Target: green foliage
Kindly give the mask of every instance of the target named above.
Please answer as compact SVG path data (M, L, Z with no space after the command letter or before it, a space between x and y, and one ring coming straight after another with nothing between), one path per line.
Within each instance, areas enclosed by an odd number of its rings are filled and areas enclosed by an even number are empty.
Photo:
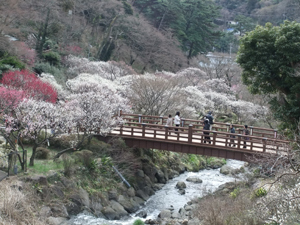
M232 198L236 198L240 193L240 189L239 188L235 188L230 194L230 195Z
M237 15L234 20L238 23L234 25L232 25L232 28L234 28L234 32L238 32L240 35L240 36L246 32L253 30L255 28L255 24L252 18L241 15Z
M7 56L7 55L2 58L0 58L0 79L2 78L2 74L8 71L9 70L14 70L18 69L20 70L25 69L25 64L23 63L14 56Z
M94 159L93 152L88 150L80 150L82 151L77 151L74 153L79 161L88 169L91 170L95 170L96 168L96 163Z
M274 26L268 22L265 26L257 26L256 29L250 32L242 38L237 60L243 69L242 79L244 84L246 84L252 94L264 94L268 95L272 94L274 96L270 102L275 118L281 120L284 128L289 128L293 130L298 130L297 126L300 115L300 94L299 96L300 85L299 74L300 72L298 67L300 55L300 23L286 21L279 26Z
M47 62L51 64L49 65L59 66L60 64L61 59L60 55L56 52L52 51L44 53L43 52L43 56L46 61Z
M123 6L126 14L133 15L133 10L130 4L129 4L125 1L123 1Z
M73 158L72 158L68 155L63 153L62 158L63 163L64 171L65 176L70 177L74 171L75 162Z
M258 197L262 197L266 195L267 195L267 191L262 187L259 188L254 191L254 193L255 197L260 198Z
M134 221L133 225L144 225L144 222L140 219L138 219Z
M36 73L40 74L44 73L48 73L54 76L57 82L60 83L64 83L65 79L66 79L64 75L62 70L54 66L53 66L46 62L47 63L37 63L33 68Z

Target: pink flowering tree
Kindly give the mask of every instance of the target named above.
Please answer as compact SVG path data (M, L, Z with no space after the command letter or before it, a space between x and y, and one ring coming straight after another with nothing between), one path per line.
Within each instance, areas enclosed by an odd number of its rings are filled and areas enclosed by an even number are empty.
M26 94L27 99L28 98L36 98L34 99L55 103L57 98L57 93L52 86L47 83L42 82L41 80L32 73L26 70L21 70L23 71L10 71L4 74L1 81L4 86L8 88L19 90L23 90Z

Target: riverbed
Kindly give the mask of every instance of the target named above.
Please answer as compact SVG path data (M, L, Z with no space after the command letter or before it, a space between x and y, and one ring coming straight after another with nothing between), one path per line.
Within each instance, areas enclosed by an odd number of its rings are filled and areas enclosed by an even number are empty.
M162 189L158 191L152 196L148 200L140 209L139 211L133 214L128 218L124 220L113 221L95 217L84 213L82 213L72 218L68 224L81 225L132 225L136 219L142 219L143 221L149 219L155 219L162 210L168 209L172 206L176 212L181 208L189 201L194 198L198 197L202 197L208 193L214 192L219 186L228 182L233 182L239 179L228 175L224 175L220 173L220 169L207 169L197 172L186 172L175 178L169 181L164 185ZM227 160L227 165L233 168L239 168L244 166L244 162L235 160ZM175 187L178 181L182 181L186 183L185 195L181 195ZM185 180L189 177L195 177L199 178L204 182L200 183L192 183ZM148 214L146 219L135 217L135 214L142 210Z

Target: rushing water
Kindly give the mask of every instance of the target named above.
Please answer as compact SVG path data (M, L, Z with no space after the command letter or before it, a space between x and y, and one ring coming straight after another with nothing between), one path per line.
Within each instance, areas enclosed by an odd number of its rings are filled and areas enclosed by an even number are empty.
M187 172L173 179L168 181L166 185L162 189L158 191L152 196L149 199L145 204L140 210L144 210L148 214L147 218L141 220L151 219L155 219L162 210L170 208L171 204L174 208L174 211L179 212L177 211L181 208L189 201L193 198L202 196L209 192L214 192L219 186L228 182L231 182L237 180L234 177L226 175L221 174L219 169L212 169L208 170L202 170L198 172ZM84 214L83 213L78 215L70 220L70 224L79 225L121 225L132 225L133 223L139 217L134 217L135 213L129 218L125 220L113 221L106 220L101 218L96 218L90 215ZM185 195L180 195L175 187L178 181L184 181L186 184ZM235 160L227 160L227 165L233 168L239 168L243 166L244 162L239 161ZM197 184L186 181L187 177L197 177L201 179L204 183Z

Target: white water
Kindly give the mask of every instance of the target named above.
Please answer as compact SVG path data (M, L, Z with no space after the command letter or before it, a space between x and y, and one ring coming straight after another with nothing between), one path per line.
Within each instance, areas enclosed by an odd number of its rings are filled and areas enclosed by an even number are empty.
M175 213L187 203L187 202L196 197L200 197L204 195L209 192L214 192L219 186L228 182L232 182L236 180L236 178L226 175L221 174L219 169L211 169L209 170L202 170L198 172L187 172L173 179L168 181L166 185L162 189L158 191L152 196L149 199L145 204L140 210L144 210L148 215L146 219L142 219L143 221L147 219L155 219L158 215L163 209L168 209L172 205L174 208ZM97 218L90 215L80 214L70 220L70 224L79 225L132 225L133 223L139 217L134 217L135 212L131 217L125 220L114 221L106 220L101 218ZM187 187L185 190L185 195L180 195L175 187L178 181L184 181ZM233 168L239 168L243 166L245 162L234 160L227 160L227 165ZM186 181L186 177L197 177L201 179L204 183L197 184Z

